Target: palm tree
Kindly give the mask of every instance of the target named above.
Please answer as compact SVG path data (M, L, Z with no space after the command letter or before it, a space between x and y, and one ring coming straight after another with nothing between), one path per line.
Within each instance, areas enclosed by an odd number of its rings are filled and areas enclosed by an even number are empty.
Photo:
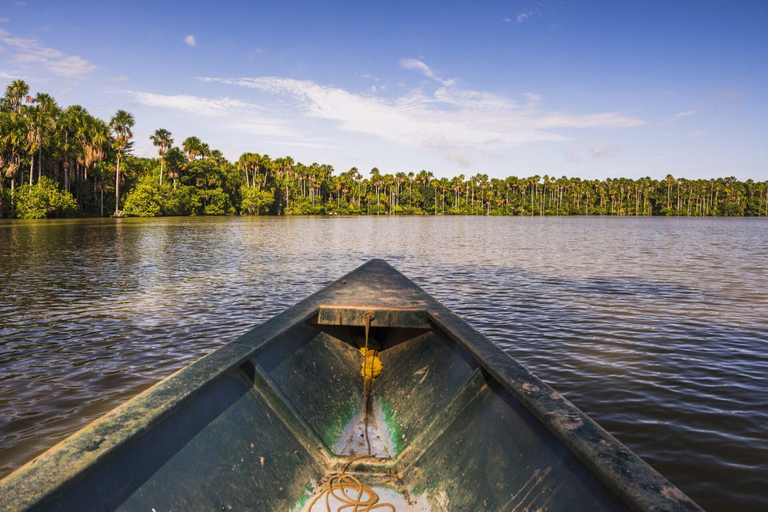
M21 160L21 155L25 138L24 124L22 119L9 113L4 113L0 119L0 157L2 157L6 165L4 176L0 176L0 181L3 177L11 179L11 187L12 195L15 188L15 178L20 168Z
M49 128L53 131L56 126L56 121L60 114L60 110L55 100L50 95L43 93L38 93L33 101L37 104L37 113L38 117L37 122L38 127L37 134L38 158L38 181L42 175L42 153L44 142L44 137Z
M171 132L165 129L157 129L154 134L149 137L154 146L158 147L158 153L160 157L161 168L160 171L159 184L162 185L162 179L164 171L164 166L165 154L172 145L174 141L171 137Z
M129 113L123 110L118 110L111 120L109 125L115 135L115 139L113 146L117 153L116 180L115 184L116 192L116 198L115 215L120 216L119 205L119 189L120 167L120 161L122 156L131 149L132 144L130 140L133 136L131 129L135 125L134 117Z
M29 92L29 85L22 80L15 80L6 87L6 96L3 100L3 104L8 106L12 113L19 113L21 107Z
M186 163L186 157L182 151L177 147L173 147L168 150L165 156L168 163L168 177L174 180L174 190L176 189L178 177L180 177L181 171Z
M194 161L198 156L203 156L208 145L204 145L198 137L191 136L193 137L189 137L182 142L182 146L183 150L187 153L187 156L190 161Z

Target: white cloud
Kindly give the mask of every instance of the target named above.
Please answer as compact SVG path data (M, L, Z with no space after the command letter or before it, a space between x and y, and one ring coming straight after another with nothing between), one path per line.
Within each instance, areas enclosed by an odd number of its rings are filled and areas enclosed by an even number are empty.
M134 91L122 91L132 96L134 100L143 105L181 111L207 117L217 117L230 115L234 112L262 110L256 105L230 98L210 99L186 95L165 95Z
M264 115L264 109L257 105L239 100L225 97L216 99L212 99L186 95L165 95L126 90L121 92L128 94L139 104L150 107L166 109L217 120L217 122L208 125L213 129L243 132L258 135L296 137L300 132L289 127L285 121Z
M446 86L454 85L455 80L449 79L444 80L438 77L431 69L428 65L421 61L416 59L401 59L400 64L403 68L408 69L417 70L427 77L439 82Z
M195 46L197 45L196 41L195 36L190 34L185 37L184 40L185 43L190 46Z
M238 79L200 78L204 82L215 82L255 89L263 93L287 96L300 111L303 116L331 121L344 131L372 135L386 141L439 152L447 159L460 164L470 162L468 151L481 151L506 148L525 143L545 141L564 141L569 139L555 130L564 128L620 128L640 125L643 121L615 112L581 115L574 115L562 112L545 113L535 104L518 105L513 101L493 93L445 87L438 88L433 95L426 95L419 89L392 101L364 94L356 94L340 88L320 85L311 81L272 77ZM527 96L539 101L540 96Z
M677 121L685 117L687 117L695 114L698 112L695 110L686 110L688 111L683 111L676 114L672 117L671 121Z
M523 93L522 96L529 100L530 104L531 103L537 104L540 103L543 98L543 97L537 94L533 93Z
M503 18L502 21L507 23L511 23L512 21L512 19L507 17L508 18Z
M616 149L616 145L614 143L606 141L601 141L590 147L589 149L592 159L610 155L614 153Z
M458 90L454 88L441 87L434 94L436 100L441 102L459 107L486 110L512 109L517 108L516 104L506 98L487 92L467 90Z
M131 80L126 75L122 74L116 74L118 75L113 75L105 77L106 80L113 82L128 82Z
M517 23L522 23L534 13L530 12L523 12L518 14L516 18Z
M45 47L38 40L13 37L8 31L0 30L0 53L6 53L10 62L24 69L29 69L35 71L42 69L58 77L74 79L83 79L96 70L96 66L79 56L66 54L56 49Z

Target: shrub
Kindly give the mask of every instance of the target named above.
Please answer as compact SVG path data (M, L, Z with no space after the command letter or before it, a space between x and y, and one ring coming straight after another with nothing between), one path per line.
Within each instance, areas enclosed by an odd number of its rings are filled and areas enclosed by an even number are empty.
M161 192L152 176L146 176L132 189L126 197L124 203L124 210L126 214L134 216L145 217L153 217L161 215L163 211L164 199Z
M47 177L41 177L39 181L33 185L27 184L19 188L15 194L17 216L24 219L38 219L56 217L71 217L77 215L79 209L76 201L70 192L60 190L59 186L54 181Z
M229 197L220 187L212 190L206 190L202 192L203 197L207 199L207 203L204 208L204 213L207 215L230 215L235 213L230 201Z
M195 186L180 186L171 192L170 197L166 203L165 214L170 215L198 215L202 212L201 193Z
M262 213L267 213L274 203L275 199L273 194L271 192L247 186L243 186L240 191L242 197L241 206L241 214L246 215L258 215Z

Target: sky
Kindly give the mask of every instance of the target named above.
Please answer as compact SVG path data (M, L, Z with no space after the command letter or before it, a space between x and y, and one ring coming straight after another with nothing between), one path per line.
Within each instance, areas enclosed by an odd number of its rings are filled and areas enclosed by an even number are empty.
M244 151L292 158L307 165L315 162L333 165L337 173L355 167L366 173L374 166L387 173L429 170L439 177L483 173L491 177L545 175L604 179L610 177L732 177L768 181L768 1L646 1L340 2L126 2L0 1L0 87L19 77L29 82L32 92L49 92L62 105L79 104L106 121L120 108L135 116L135 155L157 156L148 136L160 127L170 130L177 144L194 135L235 161Z

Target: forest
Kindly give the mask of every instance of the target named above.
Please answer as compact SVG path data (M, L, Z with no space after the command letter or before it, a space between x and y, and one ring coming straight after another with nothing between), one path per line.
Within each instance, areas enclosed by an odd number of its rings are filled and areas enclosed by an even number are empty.
M273 158L265 154L245 153L232 162L195 136L189 136L177 145L171 132L158 128L150 138L157 150L157 159L132 156L134 116L121 109L108 121L97 119L79 104L61 108L52 96L41 92L30 96L29 86L20 79L9 83L0 104L0 218L36 218L121 215L146 217L168 215L550 215L683 216L768 216L768 182L740 181L733 177L706 179L662 178L584 180L577 178L542 176L490 178L485 173L441 179L429 171L382 173L375 167L365 176L356 167L338 173L329 165L315 163L304 165L288 156Z

